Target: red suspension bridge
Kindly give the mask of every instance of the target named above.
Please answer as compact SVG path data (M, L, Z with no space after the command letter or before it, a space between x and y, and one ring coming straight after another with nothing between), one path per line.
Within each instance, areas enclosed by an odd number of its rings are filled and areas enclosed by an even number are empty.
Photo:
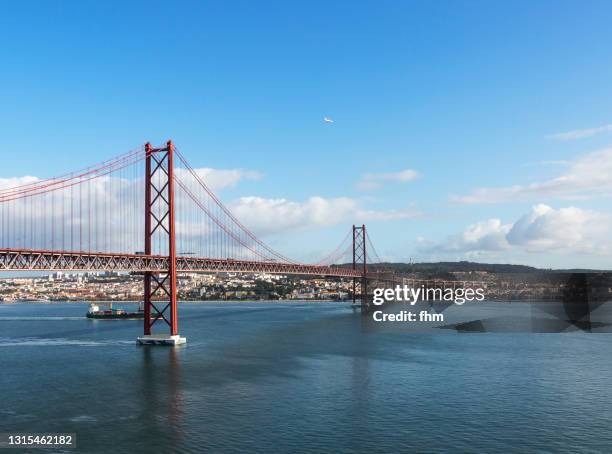
M169 342L179 342L176 278L178 273L193 272L226 272L292 274L342 277L353 279L353 299L358 292L367 296L367 280L376 278L378 273L368 272L368 263L381 262L364 226L354 226L337 248L317 263L307 264L290 259L269 246L238 220L205 183L207 169L194 169L170 140L164 147L153 147L149 143L114 158L80 170L49 179L27 177L0 187L0 270L13 271L44 270L98 270L143 273L144 327L144 341L163 339L152 335L152 327L157 323L168 325L170 333Z

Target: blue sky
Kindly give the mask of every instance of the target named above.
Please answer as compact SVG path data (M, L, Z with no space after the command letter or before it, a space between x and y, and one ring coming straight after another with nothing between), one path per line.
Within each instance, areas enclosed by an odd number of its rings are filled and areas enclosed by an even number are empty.
M261 178L242 178L219 195L272 244L293 257L308 260L333 248L353 222L366 223L381 255L391 260L470 260L532 264L544 267L611 267L612 241L607 229L611 225L612 147L612 118L612 6L607 2L550 1L534 2L245 2L4 2L0 35L0 121L4 148L0 179L28 175L47 177L119 154L149 140L158 143L172 137L194 166L259 172ZM274 220L281 210L306 216L302 227L276 222L273 230L263 219L267 209Z

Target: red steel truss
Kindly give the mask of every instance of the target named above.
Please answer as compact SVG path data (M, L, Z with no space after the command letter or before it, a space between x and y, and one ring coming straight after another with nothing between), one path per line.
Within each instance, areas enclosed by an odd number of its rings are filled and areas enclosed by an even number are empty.
M166 273L169 267L167 256L134 254L117 254L101 253L0 249L0 271L106 271L143 273L149 271L153 273ZM245 261L229 259L225 260L191 257L176 257L176 273L206 272L210 273L225 272L323 276L363 279L362 270L347 267L293 264L274 262ZM367 270L367 279L391 283L396 285L453 287L458 285L463 288L483 287L486 283L478 281L448 281L433 279L422 279L408 278L392 273Z
M166 273L170 267L168 256L135 254L122 254L58 251L48 251L20 249L0 249L0 271L28 271L32 270L59 271L108 271ZM181 273L198 272L214 272L261 273L296 275L307 275L355 278L362 278L362 270L347 267L314 265L226 259L218 259L178 256L176 260L176 271Z

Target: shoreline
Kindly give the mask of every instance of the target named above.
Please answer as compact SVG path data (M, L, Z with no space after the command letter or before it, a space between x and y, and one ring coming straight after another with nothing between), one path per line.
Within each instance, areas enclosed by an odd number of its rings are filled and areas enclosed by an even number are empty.
M243 299L241 300L180 300L177 302L181 304L222 303L243 303L247 304L260 303L302 303L300 304L309 303L317 304L330 303L343 303L353 305L352 300L316 299L306 299L302 300L294 299L273 300L257 299L248 300ZM27 304L42 304L46 305L72 303L85 305L90 304L141 304L143 301L131 300L62 300L47 301L45 300L17 300L15 301L0 301L0 305ZM517 300L495 299L488 299L481 302L474 302L475 304L490 303L518 304L525 303L546 303L569 304L612 303L612 299L606 300L580 301L567 301L544 299L523 299ZM432 300L426 301L419 301L418 304L429 303L445 303L454 304L453 302Z
M177 302L182 304L203 303L251 303L288 303L294 302L299 303L343 303L352 304L352 300L315 299L296 300L283 299L285 300L272 300L258 299L256 300L180 300ZM48 305L55 304L73 303L78 304L111 304L141 304L143 301L131 300L59 300L55 301L37 300L18 300L14 301L0 301L0 305L23 304L44 304Z

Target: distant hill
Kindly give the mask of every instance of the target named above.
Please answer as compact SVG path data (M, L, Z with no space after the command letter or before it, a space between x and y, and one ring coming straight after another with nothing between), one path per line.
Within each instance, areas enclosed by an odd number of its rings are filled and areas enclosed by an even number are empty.
M392 269L401 273L419 273L431 275L442 275L454 272L486 272L499 274L504 273L565 273L596 272L609 271L607 270L579 269L543 269L524 265L504 264L495 264L481 263L466 261L459 261L457 262L408 263L391 263L371 264L367 266L373 269L379 266Z

